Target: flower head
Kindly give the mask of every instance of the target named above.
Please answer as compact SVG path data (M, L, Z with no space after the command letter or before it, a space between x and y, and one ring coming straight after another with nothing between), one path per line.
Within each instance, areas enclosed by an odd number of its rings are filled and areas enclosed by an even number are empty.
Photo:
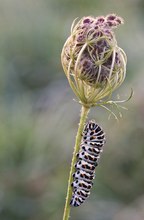
M70 84L75 93L83 104L92 105L96 104L96 103L112 93L113 90L120 86L123 81L125 77L126 69L126 56L124 52L118 45L113 30L123 23L123 19L114 14L110 14L105 17L101 16L95 18L90 16L84 17L74 26L74 24L72 25L71 34L67 40L63 48L61 58L63 67Z

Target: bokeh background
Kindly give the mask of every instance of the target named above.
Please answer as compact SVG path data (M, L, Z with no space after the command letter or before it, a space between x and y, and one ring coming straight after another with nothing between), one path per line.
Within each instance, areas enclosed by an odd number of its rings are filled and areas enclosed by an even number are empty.
M94 119L101 124L107 135L107 142L97 172L90 198L80 207L71 210L71 220L144 220L144 109L144 24L144 0L110 0L106 1L102 0L23 0L0 0L0 220L61 220L65 201L68 176L76 133L79 120L80 105L72 99L76 98L71 90L61 67L60 56L62 47L70 31L70 27L74 18L89 15L105 15L114 11L125 19L125 25L119 27L116 33L119 44L126 52L128 57L127 76L124 84L114 93L113 99L118 95L123 99L129 97L131 87L135 91L133 98L123 105L129 110L122 110L123 115L118 124L112 116L108 121L109 113L102 109L96 108L91 110L89 118Z

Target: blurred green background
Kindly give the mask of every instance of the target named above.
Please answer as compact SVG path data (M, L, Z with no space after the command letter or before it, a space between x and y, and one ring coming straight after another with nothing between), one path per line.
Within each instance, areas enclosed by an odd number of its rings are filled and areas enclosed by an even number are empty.
M73 148L79 119L80 105L72 99L76 98L71 90L61 67L60 54L64 43L69 34L71 24L74 18L89 15L106 15L112 12L116 13L125 19L125 25L121 26L116 32L118 43L125 51L128 57L127 76L124 84L114 93L114 99L119 93L122 100L129 96L131 86L135 93L132 99L124 105L130 110L123 111L123 117L118 124L114 118L108 119L108 113L104 109L94 108L89 115L89 119L95 119L107 133L107 141L97 172L90 198L82 206L71 210L71 220L144 220L144 214L144 109L144 42L144 0L110 0L106 1L102 0L23 0L0 0L0 220L62 220L67 184Z

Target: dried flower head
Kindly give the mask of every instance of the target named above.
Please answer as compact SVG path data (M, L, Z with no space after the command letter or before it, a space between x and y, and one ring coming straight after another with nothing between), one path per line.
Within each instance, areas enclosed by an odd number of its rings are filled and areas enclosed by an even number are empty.
M82 103L90 106L94 105L105 97L111 94L113 90L120 86L125 78L126 68L126 56L123 50L118 46L113 29L118 27L119 25L123 23L123 19L114 14L110 14L105 17L101 16L95 18L90 16L84 17L74 26L74 23L72 24L71 33L64 46L62 51L61 58L63 67L70 84L75 93L79 98Z

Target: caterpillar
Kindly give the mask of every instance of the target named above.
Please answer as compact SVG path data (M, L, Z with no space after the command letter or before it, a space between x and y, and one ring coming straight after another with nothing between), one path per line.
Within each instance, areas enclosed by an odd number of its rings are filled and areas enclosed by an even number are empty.
M73 175L73 181L71 185L73 189L72 197L70 203L71 206L76 207L80 206L86 199L90 194L90 189L92 188L93 184L93 180L95 177L95 169L98 164L98 160L102 151L102 147L104 146L105 140L105 134L101 127L93 121L89 121L85 126L82 134L82 138L80 146L80 150L78 154L77 155L77 162L75 165L75 172Z

